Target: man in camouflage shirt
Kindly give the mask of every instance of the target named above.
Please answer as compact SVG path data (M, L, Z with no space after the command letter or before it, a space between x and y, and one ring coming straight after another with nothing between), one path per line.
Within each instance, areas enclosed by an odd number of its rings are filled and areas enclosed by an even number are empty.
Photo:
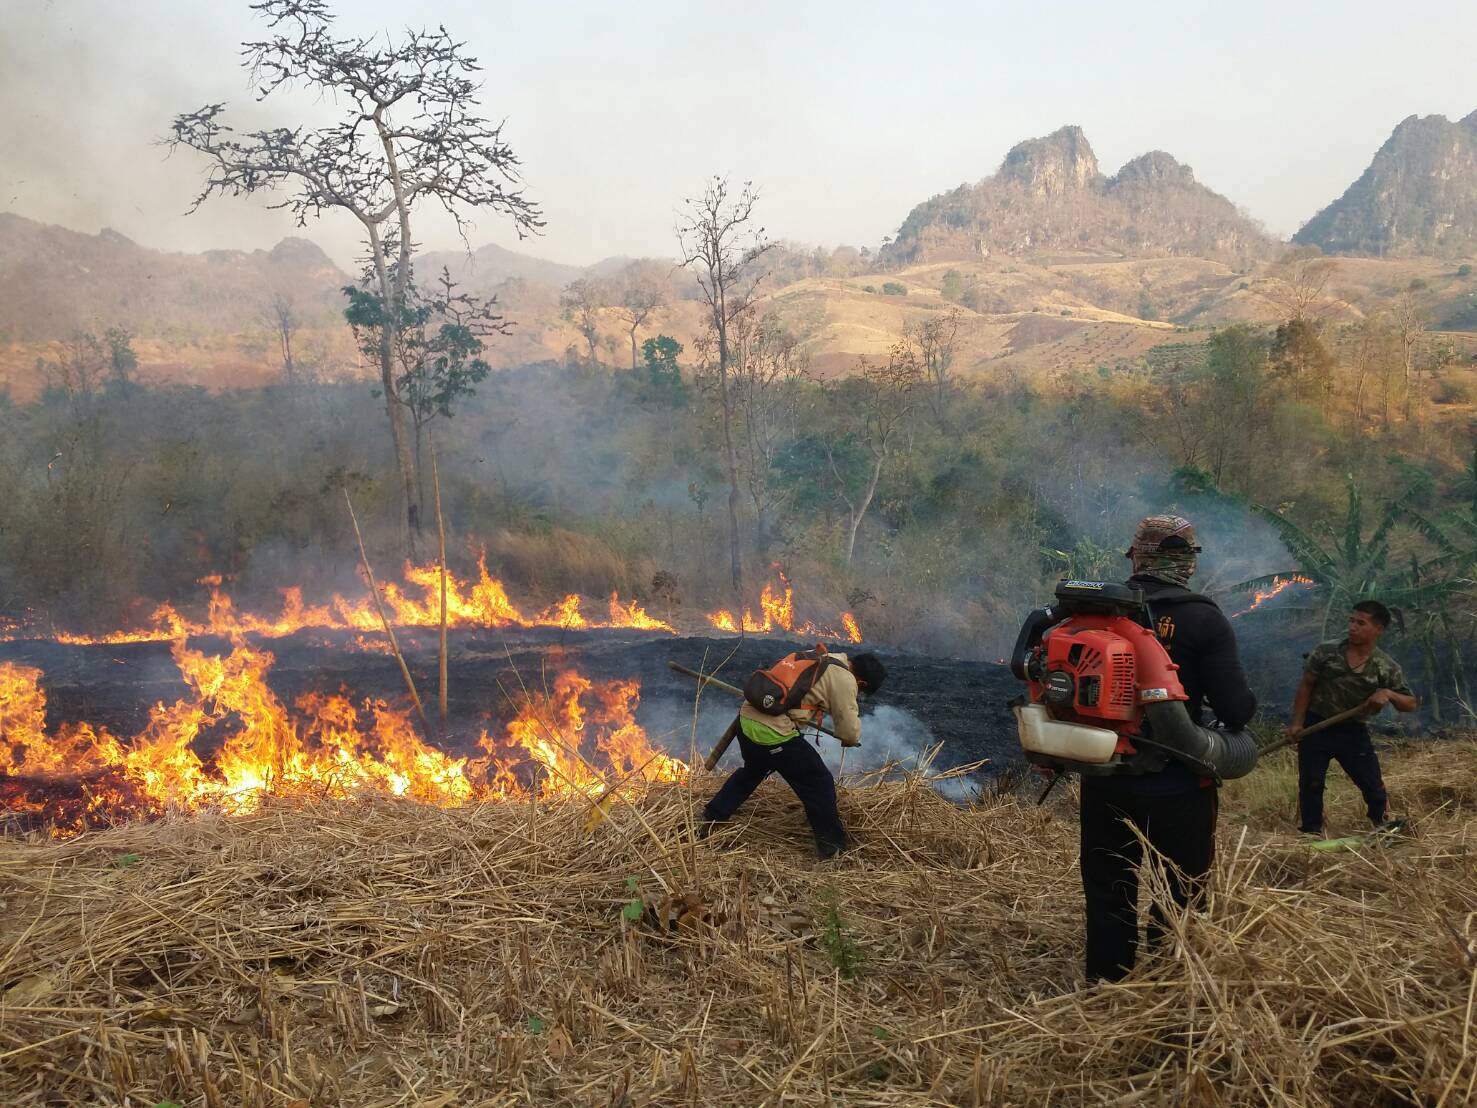
M1289 732L1298 743L1300 826L1304 834L1323 834L1323 794L1329 761L1336 760L1360 790L1371 822L1378 827L1388 819L1388 801L1379 763L1363 716L1352 718L1300 741L1295 736L1304 728L1363 704L1366 715L1376 714L1390 703L1400 712L1414 711L1418 704L1399 665L1376 645L1390 622L1390 611L1378 601L1362 601L1352 607L1345 639L1323 642L1307 657L1303 678L1296 695Z

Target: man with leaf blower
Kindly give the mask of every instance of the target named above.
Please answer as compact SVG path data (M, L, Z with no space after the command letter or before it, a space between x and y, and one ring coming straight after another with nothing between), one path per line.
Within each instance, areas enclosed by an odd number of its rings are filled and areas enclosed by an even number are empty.
M1081 792L1081 864L1086 904L1088 978L1121 979L1134 965L1138 940L1136 869L1142 850L1136 830L1170 863L1169 883L1172 896L1181 907L1199 900L1213 857L1218 805L1217 782L1171 756L1157 772L1084 777ZM1212 601L1188 589L1200 552L1192 523L1180 516L1149 516L1139 524L1127 555L1133 571L1127 582L1143 589L1150 608L1155 635L1167 650L1189 698L1187 707L1191 720L1199 724L1206 703L1226 729L1240 732L1255 714L1257 702L1240 664L1235 636L1228 619ZM1163 939L1164 921L1156 906L1147 931L1151 946Z
M1080 860L1086 911L1086 975L1089 980L1120 980L1133 968L1139 943L1138 892L1144 841L1166 859L1170 895L1182 907L1198 902L1213 858L1219 781L1246 775L1257 763L1256 741L1244 731L1257 705L1243 673L1231 624L1212 601L1188 589L1200 551L1191 522L1179 516L1161 514L1141 521L1127 555L1134 571L1125 584L1067 579L1058 584L1053 605L1031 612L1012 652L1011 670L1028 685L1029 696L1014 705L1023 749L1031 762L1050 769L1080 773ZM1163 938L1167 923L1156 903L1148 926L1151 944ZM1204 706L1209 705L1224 729L1205 727Z
M849 846L837 807L835 781L819 752L804 739L802 727L819 723L828 712L832 718L832 731L844 747L860 746L861 735L857 693L876 694L885 679L885 669L879 658L869 651L850 658L819 645L813 650L788 654L769 668L755 671L744 686L744 701L730 731L736 733L743 761L703 810L706 829L728 820L770 774L778 772L802 802L821 858L831 858Z

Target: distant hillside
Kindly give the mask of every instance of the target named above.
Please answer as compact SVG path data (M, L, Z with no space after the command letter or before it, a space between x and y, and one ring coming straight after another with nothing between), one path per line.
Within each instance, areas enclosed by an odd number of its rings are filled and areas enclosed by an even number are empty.
M454 279L470 291L485 293L510 280L533 282L559 288L588 272L584 267L563 264L510 250L493 243L478 248L470 254L464 251L432 251L419 255L416 260L417 273L421 275L439 274L443 267L449 269Z
M1410 116L1398 124L1365 171L1340 198L1317 214L1293 236L1296 243L1319 246L1324 252L1405 256L1418 255L1459 256L1477 254L1477 111L1455 123L1440 115Z
M0 212L0 341L31 342L64 338L75 330L124 325L137 331L188 336L259 328L261 315L275 293L289 297L305 322L323 323L340 309L340 288L348 279L316 245L302 238L286 238L269 250L242 251L214 250L199 254L172 253L143 247L109 228L93 236Z
M1272 239L1228 200L1197 182L1190 168L1162 151L1153 151L1126 163L1113 178L1101 174L1096 156L1080 128L1068 125L1048 136L1022 142L1008 152L995 176L934 197L913 209L884 255L892 263L1042 254L1054 251L1135 256L1192 256L1236 263L1267 256L1275 245Z

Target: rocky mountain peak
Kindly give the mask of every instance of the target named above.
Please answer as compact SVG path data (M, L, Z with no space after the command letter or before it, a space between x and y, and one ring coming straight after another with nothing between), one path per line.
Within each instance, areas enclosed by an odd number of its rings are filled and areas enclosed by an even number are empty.
M1071 190L1085 188L1097 183L1100 175L1098 161L1084 133L1079 126L1068 125L1045 137L1029 139L1019 143L1008 152L1001 165L998 175L1001 179L1019 184L1032 194L1039 196L1055 196Z
M1139 156L1124 164L1109 184L1114 187L1125 185L1141 185L1145 186L1166 185L1190 186L1196 184L1193 172L1189 166L1181 163L1164 151L1154 150Z
M1467 255L1477 250L1477 115L1477 111L1454 123L1441 115L1412 115L1402 120L1375 154L1368 168L1338 199L1314 216L1294 237L1294 243L1319 246L1324 252L1384 255Z

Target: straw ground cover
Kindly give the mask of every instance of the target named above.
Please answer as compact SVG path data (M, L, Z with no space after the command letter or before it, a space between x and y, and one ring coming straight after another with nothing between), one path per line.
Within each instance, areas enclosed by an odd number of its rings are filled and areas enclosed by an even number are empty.
M326 1106L536 1104L942 1104L1467 1105L1477 1089L1477 840L1477 745L1456 743L1404 751L1387 759L1394 798L1416 820L1409 840L1347 854L1315 854L1287 830L1285 759L1225 795L1213 901L1204 915L1177 923L1177 941L1120 985L1083 989L1076 830L1070 792L1049 811L1012 797L954 808L916 780L846 790L843 813L861 846L838 864L813 862L798 806L780 784L765 785L732 831L695 843L686 832L692 804L715 784L659 787L612 806L608 818L588 831L589 804L503 803L446 811L393 801L274 801L252 817L186 816L61 841L0 843L0 1105ZM1355 798L1337 789L1330 824L1355 828Z

